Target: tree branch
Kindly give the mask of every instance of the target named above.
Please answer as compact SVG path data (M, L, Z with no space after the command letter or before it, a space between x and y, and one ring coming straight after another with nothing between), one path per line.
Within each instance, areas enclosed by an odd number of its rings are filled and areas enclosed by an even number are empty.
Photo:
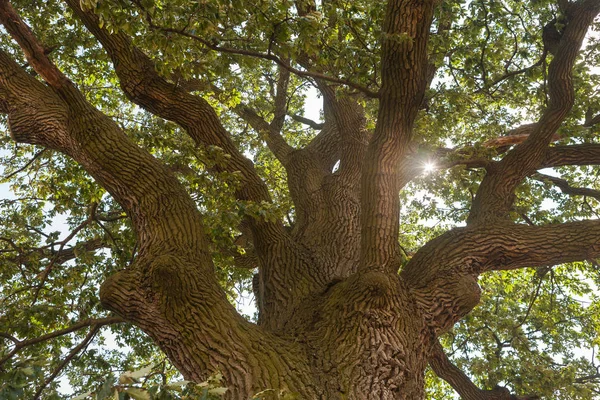
M276 116L270 124L248 105L241 103L235 106L232 111L249 124L266 142L270 150L281 163L285 166L287 165L290 153L295 149L288 144L282 136L281 131L285 118L285 114L281 114L282 101L284 108L286 102L285 91L280 95L279 90L275 100ZM214 85L212 85L212 90L217 94L223 94L222 90Z
M60 88L66 86L72 86L72 84L64 74L48 59L46 49L38 42L30 28L23 22L17 14L8 0L0 0L0 20L8 32L17 42L23 51L29 63L44 79L49 84L55 88Z
M401 277L408 284L424 310L430 310L432 321L432 327L442 333L469 312L479 303L480 289L476 281L479 275L488 271L551 266L564 263L600 258L600 219L567 223L533 226L501 222L455 228L430 241L415 254L401 272Z
M335 121L340 138L339 145L339 163L338 173L345 184L350 184L355 185L359 182L368 141L368 134L365 127L366 121L365 110L353 96L345 95L336 96L336 89L319 82L319 87L326 103Z
M163 348L183 355L173 360L186 379L199 381L206 376L208 366L222 368L226 382L235 381L237 372L224 367L234 364L247 366L257 378L256 385L272 388L275 383L295 390L295 383L267 367L248 362L257 353L270 353L279 363L289 363L291 358L302 368L307 368L295 350L241 318L227 299L216 279L202 220L195 203L174 175L147 152L133 143L113 121L89 104L72 83L60 80L57 89L46 86L20 68L5 52L0 51L0 96L8 105L9 126L15 140L49 146L70 155L107 190L131 217L139 244L138 256L129 267L110 276L100 287L100 298L103 305L135 324L151 336ZM290 303L304 299L298 292L312 290L314 283L306 274L311 261L308 257L295 264L286 264L285 275L273 280L283 297L275 306L294 311ZM291 251L298 250L283 236L276 236L279 240L274 245ZM250 380L237 379L242 390L250 391ZM294 291L286 278L290 278L295 282L302 282ZM209 133L218 128L204 125L199 128ZM175 114L190 112L190 108L185 106ZM193 352L187 351L190 342L197 349ZM117 36L106 34L105 40L114 40ZM121 42L127 56L128 42ZM287 351L275 351L283 346ZM38 59L46 55L34 54ZM224 336L232 339L223 342ZM219 322L213 323L217 314ZM185 343L184 338L194 338ZM18 26L26 26L20 20ZM46 69L46 61L40 65ZM168 108L177 109L171 103Z
M299 122L312 128L316 130L322 130L324 126L324 123L318 123L312 120L297 114L293 114L295 115L291 115L291 118L298 122Z
M600 144L590 143L576 145L560 146L549 147L546 153L541 165L542 168L572 165L600 165Z
M572 78L572 69L578 55L579 49L590 25L600 10L600 2L596 0L582 0L572 6L569 12L569 21L561 38L556 55L550 64L548 76L548 87L550 99L548 106L541 116L533 131L524 142L511 151L492 169L488 169L488 173L481 183L474 201L468 223L481 222L488 219L505 219L514 199L514 190L525 177L531 175L543 162L550 142L574 103L574 92Z
M36 400L40 398L42 392L71 361L74 357L90 343L98 332L101 326L99 325L94 325L90 331L86 336L83 341L70 351L65 358L45 380L44 382L36 391L33 398Z
M378 93L373 91L366 87L351 81L330 76L319 72L304 70L300 70L292 66L286 61L271 53L263 53L256 51L244 49L237 49L220 46L195 34L188 32L184 29L177 29L156 25L153 21L152 17L148 11L143 7L139 1L134 0L134 2L145 16L146 21L151 29L167 33L174 33L197 41L211 50L224 53L246 56L272 61L282 68L298 76L318 79L329 82L347 86L357 90L372 98L378 97Z
M21 341L5 333L0 333L0 336L8 338L15 343L15 347L4 357L0 361L0 367L8 360L21 350L26 347L46 341L71 333L86 327L93 326L101 327L107 325L127 322L122 317L106 317L105 318L91 319L87 319L74 324L67 328L61 329L39 337Z
M12 172L0 178L0 181L6 181L25 170L30 166L39 158L44 154L47 149L45 148L36 153L26 164Z
M268 190L256 173L250 161L241 154L222 125L213 108L201 97L190 94L183 88L169 82L159 75L152 60L132 44L130 39L122 32L112 34L100 27L98 18L92 11L83 11L77 0L65 0L74 12L97 39L108 53L113 62L123 90L132 101L157 116L173 121L182 126L197 144L218 146L232 157L217 168L231 172L241 171L244 178L243 185L238 194L239 199L257 201L270 201Z
M236 191L236 196L242 200L248 200L259 203L271 201L267 187L257 174L251 162L242 155L221 123L213 108L202 97L192 95L180 87L166 81L157 72L152 61L141 51L133 45L128 37L121 32L112 34L100 27L98 17L92 12L82 10L77 0L65 0L90 31L100 42L112 59L123 90L132 101L154 114L177 123L184 128L197 144L219 146L230 156L215 168L231 172L241 171L243 179L240 186ZM259 252L271 242L281 242L287 235L280 221L270 222L260 218L252 218L255 240L263 242L262 246L257 244L256 248ZM291 250L293 246L289 242L285 247Z
M388 0L382 35L382 84L377 122L374 134L370 141L365 160L365 166L362 176L361 201L362 205L361 218L361 268L395 273L400 265L400 254L398 245L399 217L400 206L398 193L404 182L400 182L399 165L408 149L411 138L415 118L422 103L427 82L427 46L434 9L434 1L426 1Z
M175 122L184 128L196 143L203 146L217 146L230 156L214 168L218 171L241 172L242 178L235 194L238 199L258 203L271 203L269 191L266 185L258 175L251 161L243 156L222 124L215 111L205 99L191 94L182 88L167 81L158 74L152 61L139 49L132 45L131 40L122 32L112 34L100 27L98 18L93 12L82 10L78 0L65 0L89 30L99 41L112 59L123 90L132 101L152 113L161 117ZM279 300L266 303L283 311L293 309L290 303L300 302L304 296L316 287L323 286L316 275L310 272L309 259L306 250L294 241L284 227L282 221L270 221L259 216L246 216L251 227L255 250L261 259L262 275L266 280L266 297L272 295ZM286 260L285 267L279 265L282 259L272 256L273 252L279 254ZM285 324L283 318L271 321L275 324ZM175 220L185 219L184 214L179 214ZM302 285L293 285L292 282L306 282ZM275 310L272 315L279 315Z
M571 195L575 195L591 197L596 199L600 201L600 191L592 189L586 188L580 188L571 186L567 180L560 178L539 173L532 175L532 178L538 180L542 182L549 182L560 188L563 193Z
M540 398L537 396L519 396L511 395L509 390L503 387L498 386L491 390L484 390L477 387L464 372L457 367L449 360L440 343L436 341L433 346L433 349L429 359L429 364L434 372L441 378L450 384L463 400L534 400Z

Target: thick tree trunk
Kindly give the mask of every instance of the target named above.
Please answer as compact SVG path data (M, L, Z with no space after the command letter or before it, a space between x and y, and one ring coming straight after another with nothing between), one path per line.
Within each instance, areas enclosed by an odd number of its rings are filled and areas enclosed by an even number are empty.
M217 299L223 294L209 292L215 285L207 285L204 277L189 274L183 267L177 267L178 260L159 255L145 269L146 275L121 272L103 285L101 295L105 305L130 319L152 336L187 379L198 381L206 379L207 372L218 366L229 388L227 398L246 399L256 393L265 391L266 398L276 398L280 394L296 394L303 399L419 399L424 397L424 372L435 335L428 326L407 285L398 277L375 272L353 276L332 286L324 292L307 298L283 331L278 329L277 334L267 334L242 320L226 302L199 303L195 296Z

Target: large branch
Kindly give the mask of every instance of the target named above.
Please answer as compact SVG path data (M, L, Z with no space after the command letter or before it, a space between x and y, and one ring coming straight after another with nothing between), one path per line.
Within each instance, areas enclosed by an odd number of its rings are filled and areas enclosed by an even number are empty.
M353 97L347 94L337 96L334 88L319 82L319 88L323 96L324 101L334 118L339 136L339 165L338 169L340 177L344 180L346 184L355 184L359 182L368 141L368 135L365 127L366 121L365 110L359 103L359 99Z
M475 228L456 228L431 241L418 251L401 274L422 286L439 277L440 270L436 266L449 271L457 268L466 273L478 274L494 270L506 270L519 268L548 266L600 257L600 219L536 226L507 223L497 224ZM418 265L430 265L433 266L418 271Z
M549 104L539 120L533 131L525 141L510 152L502 161L490 168L479 188L468 221L470 223L480 222L488 219L507 218L507 214L514 200L514 191L523 179L533 173L543 162L550 142L574 103L574 91L572 77L572 69L577 58L580 47L590 25L600 10L600 0L582 0L570 7L568 18L569 21L561 38L555 57L550 64L548 75Z
M33 36L26 26L17 17L9 3L2 1L0 5L0 19L9 32L22 44L29 62L43 78L47 78L55 90L45 86L24 71L4 53L0 53L0 84L3 96L9 105L9 126L13 137L16 141L43 145L57 149L69 155L82 164L115 198L132 218L141 243L147 246L152 239L146 235L158 232L170 232L174 221L185 219L190 234L179 243L165 235L165 245L170 242L168 247L190 246L190 250L208 255L207 244L199 214L194 204L176 178L146 152L136 147L112 121L91 106L68 79L47 60L37 61L44 53L39 53Z
M382 84L377 124L365 158L365 167L362 175L361 256L361 268L368 270L396 271L400 262L398 243L399 217L400 204L398 193L402 184L400 180L399 166L410 142L414 121L422 102L427 81L427 45L434 7L434 1L389 0L382 32Z
M135 103L152 113L161 117L175 122L184 128L197 144L218 146L231 156L226 164L221 164L221 168L228 171L241 171L244 178L243 185L238 195L242 200L265 201L270 200L267 188L253 169L252 163L241 154L222 125L216 113L209 103L201 97L190 94L183 88L169 82L158 74L151 59L132 44L130 39L122 32L110 34L107 30L100 27L99 18L91 11L84 11L77 0L65 0L88 29L100 42L112 60L122 88L126 95Z
M425 310L430 310L432 327L440 332L449 328L459 319L470 311L479 302L480 290L477 284L477 277L482 273L497 270L508 270L529 267L542 267L571 262L594 259L600 257L600 219L538 226L514 224L509 222L481 225L472 225L462 228L456 228L429 242L419 250L401 272L403 278L412 289L418 301Z
M429 359L429 364L436 375L448 382L461 397L464 400L534 400L540 398L537 396L519 396L511 395L508 389L499 386L491 390L485 390L481 389L474 384L467 375L450 361L444 351L441 345L436 341Z
M433 169L445 169L460 165L475 168L487 168L494 164L491 155L472 155L473 147L464 147L466 148L448 149L443 148L421 153L413 153L407 161L407 169L406 178L412 179L424 172L426 164L430 164ZM539 168L548 168L568 166L600 165L600 144L592 143L573 145L560 145L547 148L546 153ZM493 147L514 144L514 136L504 136L486 142L486 147ZM520 143L525 139L519 135L516 140Z
M585 144L562 146L555 146L548 149L542 162L541 167L554 167L572 165L600 165L600 144L589 144Z
M320 131L310 143L305 148L307 152L314 153L324 166L325 170L331 171L336 162L340 159L341 153L341 133L338 126L329 101L323 96L323 107L324 123L319 127ZM326 85L321 85L321 88L326 88Z

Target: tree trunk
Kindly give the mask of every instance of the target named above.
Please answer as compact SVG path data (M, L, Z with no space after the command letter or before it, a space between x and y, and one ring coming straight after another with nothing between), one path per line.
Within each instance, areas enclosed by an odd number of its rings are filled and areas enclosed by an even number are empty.
M227 398L246 399L262 391L266 398L295 394L304 399L419 399L424 397L424 372L435 335L429 328L407 285L398 277L375 272L353 276L332 286L321 293L306 298L283 329L267 337L257 327L247 323L224 301L197 305L195 292L204 297L213 285L206 285L203 277L186 274L185 269L176 266L178 260L158 256L147 268L147 277L122 271L103 285L101 294L104 305L132 320L153 338L187 379L201 381L207 378L206 373L218 365L229 388ZM210 298L220 298L220 293L210 293ZM248 356L248 347L254 351Z

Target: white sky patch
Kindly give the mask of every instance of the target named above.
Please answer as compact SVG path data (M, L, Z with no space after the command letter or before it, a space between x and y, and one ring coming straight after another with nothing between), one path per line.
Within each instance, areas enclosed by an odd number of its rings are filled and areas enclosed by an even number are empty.
M319 92L314 86L310 86L306 93L305 103L304 110L304 116L307 118L317 122L321 120L322 108L322 100L319 96Z

